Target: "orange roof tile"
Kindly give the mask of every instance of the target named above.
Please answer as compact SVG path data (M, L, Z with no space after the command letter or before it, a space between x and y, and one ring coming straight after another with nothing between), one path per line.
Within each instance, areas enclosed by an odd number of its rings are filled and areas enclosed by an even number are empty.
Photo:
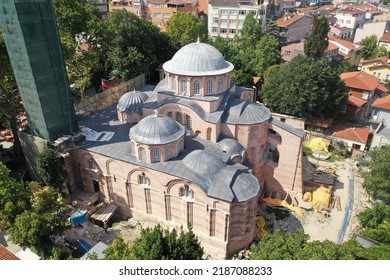
M366 105L367 101L360 98L356 97L352 95L349 95L347 101L347 103L357 107L362 107L365 103Z
M306 120L306 124L309 124L318 127L325 128L329 128L332 123L333 119L324 119L313 117L309 118L311 119Z
M317 11L325 11L329 10L333 11L331 10L336 10L337 8L333 5L324 5L317 9Z
M276 20L276 25L280 27L286 27L297 21L305 16L306 15L288 14L284 14L282 17Z
M381 57L377 58L366 60L361 61L361 65L364 65L372 63L372 65L368 67L370 68L374 68L383 66L387 66L390 67L389 60L389 58L385 57ZM375 63L378 63L376 66Z
M330 51L335 50L340 48L331 42L328 42L327 52L328 51Z
M390 42L390 32L385 32L381 38L378 40L381 42Z
M383 93L386 93L390 90L381 84L377 87L377 91L378 90Z
M20 258L19 258L11 252L4 247L4 246L0 244L0 260L20 260Z
M329 41L333 41L351 50L361 50L365 47L363 45L359 45L359 44L344 40L331 35L328 35L328 37Z
M342 8L337 11L337 12L344 13L349 13L354 14L361 13L365 13L365 11L361 9L353 7L347 6L349 7Z
M338 124L333 127L333 132L332 136L338 138L355 142L366 144L368 140L368 137L370 132L370 128L364 127L355 127L350 125L344 124Z
M383 98L379 98L375 100L371 106L375 108L383 109L388 110L390 110L390 95L387 96Z
M340 77L344 82L347 87L354 88L371 91L375 89L379 86L380 80L380 79L369 74L361 71L358 71L354 72L341 73Z

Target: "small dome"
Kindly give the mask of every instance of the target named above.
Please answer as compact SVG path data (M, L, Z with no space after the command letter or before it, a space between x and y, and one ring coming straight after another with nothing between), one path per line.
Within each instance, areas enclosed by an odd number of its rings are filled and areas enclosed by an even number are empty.
M203 150L196 150L188 154L183 160L183 164L184 162L185 166L194 171L202 175L212 173L218 171L225 166L225 163L219 158L213 154L207 151Z
M183 47L175 54L171 60L164 63L163 68L166 72L181 75L195 76L210 75L218 75L227 73L232 71L234 67L231 63L226 61L220 52L212 46L208 44L198 42L196 43L189 44Z
M230 157L232 158L236 156L242 156L244 151L246 150L244 148L237 140L229 138L226 138L217 143L218 147L223 151L232 156Z
M136 125L131 128L129 134L131 139L138 143L149 145L167 144L177 140L182 137L185 133L185 127L172 120L170 117L156 114L155 115L151 115L144 118Z
M149 97L143 92L138 91L134 91L132 92L128 92L123 95L119 100L117 105L117 109L121 110L119 111L130 113L135 112L141 115L142 113L142 108L143 102Z

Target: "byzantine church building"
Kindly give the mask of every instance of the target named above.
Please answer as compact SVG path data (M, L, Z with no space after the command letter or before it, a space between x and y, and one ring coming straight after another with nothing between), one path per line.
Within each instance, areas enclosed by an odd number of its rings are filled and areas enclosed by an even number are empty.
M251 244L256 234L256 216L261 196L284 199L298 206L302 196L302 150L303 131L292 127L272 117L269 109L262 104L254 103L254 90L237 86L231 80L232 64L224 59L220 52L210 45L198 42L183 46L163 67L165 78L154 88L146 87L140 90L126 93L119 100L98 114L89 116L80 121L78 125L114 134L108 141L83 141L69 151L67 173L80 189L91 193L98 192L104 201L115 203L121 216L140 217L148 216L165 227L178 229L191 226L207 253L220 258L226 258ZM77 187L69 187L71 193Z

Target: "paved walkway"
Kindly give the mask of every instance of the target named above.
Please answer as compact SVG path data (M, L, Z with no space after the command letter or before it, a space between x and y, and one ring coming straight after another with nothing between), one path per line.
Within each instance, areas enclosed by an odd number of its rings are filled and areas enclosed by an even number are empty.
M22 247L18 245L13 243L10 236L0 232L0 242L4 247L22 260L39 260L40 258L38 255L33 252L28 248L23 249Z

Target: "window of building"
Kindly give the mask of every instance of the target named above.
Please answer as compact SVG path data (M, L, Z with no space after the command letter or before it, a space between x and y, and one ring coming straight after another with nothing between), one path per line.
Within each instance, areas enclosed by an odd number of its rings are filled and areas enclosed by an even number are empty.
M210 80L208 80L206 84L206 94L211 94L213 93L212 88L213 84L212 86L212 81Z
M171 14L169 13L164 13L163 16L165 18L170 18L171 16Z
M285 55L288 56L292 55L291 54L291 51L285 51Z
M220 31L220 33L224 34L227 33L227 29L225 28L221 28Z
M153 162L159 162L161 161L160 154L160 150L156 149L154 149L153 152Z
M180 188L179 191L179 197L185 198L188 199L193 199L194 197L194 192L190 189L188 185L184 185L186 186Z
M259 14L261 15L265 15L265 13L266 15L265 10L259 10Z
M236 29L229 29L229 33L231 34L235 34L236 33Z
M147 160L146 154L146 150L145 149L141 147L140 149L139 147L139 156L140 160L145 161Z
M144 174L146 173L142 173L141 175L138 175L138 184L141 184L149 186L150 185L150 181L148 177Z
M212 27L211 32L213 33L217 33L218 32L218 28L216 27Z
M230 10L230 15L232 16L233 15L237 15L238 11L236 10Z
M245 10L239 10L239 15L246 15L247 11Z
M167 150L167 159L169 159L173 157L173 152L172 147L168 147Z
M186 95L187 87L187 82L186 80L182 80L181 83L181 93L184 95Z
M222 92L223 90L223 83L221 79L219 80L218 81L218 93Z
M177 112L176 115L176 121L181 124L183 124L182 120L182 116L181 113Z
M172 118L172 112L168 112L167 115L168 117Z
M221 24L226 25L227 23L227 19L221 19Z
M177 155L179 155L181 151L181 145L179 142L177 145Z
M390 79L390 74L387 74L385 79L388 80Z
M221 9L220 12L221 15L227 15L228 11L229 10L224 9Z
M362 99L368 99L369 93L369 91L364 91L362 95Z
M153 3L152 6L154 8L162 8L163 6L163 4L161 3Z
M161 27L162 23L161 25L161 22L155 22L154 25L158 27Z
M161 18L161 13L153 13L153 17L156 18Z
M188 115L186 115L186 129L190 131L192 131L192 118Z
M230 19L230 25L235 25L237 21L235 20L237 19Z
M212 23L217 24L218 24L218 18L217 17L213 17L212 19Z
M195 95L199 95L200 93L200 83L199 81L195 81L194 84L194 93Z
M172 86L171 84L172 90L176 91L176 78L172 78Z

